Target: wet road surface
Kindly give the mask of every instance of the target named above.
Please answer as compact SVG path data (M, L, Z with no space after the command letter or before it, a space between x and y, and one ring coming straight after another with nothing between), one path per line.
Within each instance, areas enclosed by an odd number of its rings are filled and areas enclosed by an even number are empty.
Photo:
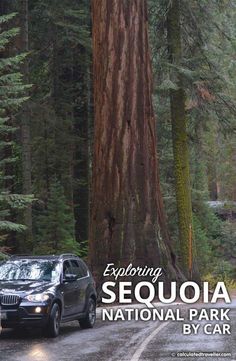
M236 341L235 337L236 319L236 299L231 305L230 317L231 321L231 335L205 335L202 330L203 325L210 322L204 321L200 322L201 326L201 330L198 335L182 335L182 321L175 322L143 321L125 321L111 322L98 320L94 329L84 330L80 329L78 322L72 322L68 324L62 325L60 336L55 339L50 339L44 338L38 330L22 331L4 330L0 337L0 361L155 361L164 361L183 360L194 361L198 360L211 361L225 360L228 361L236 361ZM184 356L180 357L179 352L185 352L186 354L191 351L200 352L227 352L233 354L229 357L190 357ZM175 307L182 308L182 312L187 312L186 305L173 306Z

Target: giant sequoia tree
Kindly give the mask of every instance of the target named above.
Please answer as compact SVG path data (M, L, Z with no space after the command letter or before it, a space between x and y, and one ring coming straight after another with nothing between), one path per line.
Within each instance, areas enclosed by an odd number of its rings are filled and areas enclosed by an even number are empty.
M113 262L117 265L124 266L131 262L137 265L148 265L163 266L167 271L170 278L175 275L171 253L168 243L168 238L159 183L156 141L155 120L152 103L152 78L148 40L147 17L147 10L146 1L142 0L93 0L92 5L93 27L94 91L95 121L94 150L92 186L91 222L90 227L90 259L96 279L99 285L102 277L102 272L107 262Z

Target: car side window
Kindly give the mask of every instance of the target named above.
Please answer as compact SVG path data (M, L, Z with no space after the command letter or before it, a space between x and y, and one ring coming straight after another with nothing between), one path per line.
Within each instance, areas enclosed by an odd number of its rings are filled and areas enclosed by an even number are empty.
M67 261L64 261L63 266L63 276L67 275L72 273L72 269L71 268L70 263L67 259Z
M83 277L81 273L81 270L79 264L77 260L71 260L72 269L73 273L74 274L79 278Z
M82 276L82 277L86 277L88 275L88 271L86 266L83 262L79 261L79 265L81 270Z
M75 260L71 260L72 270L73 268L73 274L77 274L75 275L79 278L82 278L87 276L87 270L83 263L79 261Z

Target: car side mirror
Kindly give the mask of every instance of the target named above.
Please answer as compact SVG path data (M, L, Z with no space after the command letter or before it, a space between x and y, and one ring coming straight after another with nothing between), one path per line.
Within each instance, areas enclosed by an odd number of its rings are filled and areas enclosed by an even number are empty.
M63 277L63 282L72 282L76 280L77 278L78 277L74 274L65 274Z

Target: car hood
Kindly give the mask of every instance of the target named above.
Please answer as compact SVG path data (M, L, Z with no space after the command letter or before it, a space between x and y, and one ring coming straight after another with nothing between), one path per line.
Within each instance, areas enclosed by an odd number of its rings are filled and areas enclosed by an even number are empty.
M52 283L45 282L31 281L0 281L0 295L3 294L13 294L22 296L23 295L27 295L33 293L41 293L46 291L48 292L52 292L54 288L54 284Z

